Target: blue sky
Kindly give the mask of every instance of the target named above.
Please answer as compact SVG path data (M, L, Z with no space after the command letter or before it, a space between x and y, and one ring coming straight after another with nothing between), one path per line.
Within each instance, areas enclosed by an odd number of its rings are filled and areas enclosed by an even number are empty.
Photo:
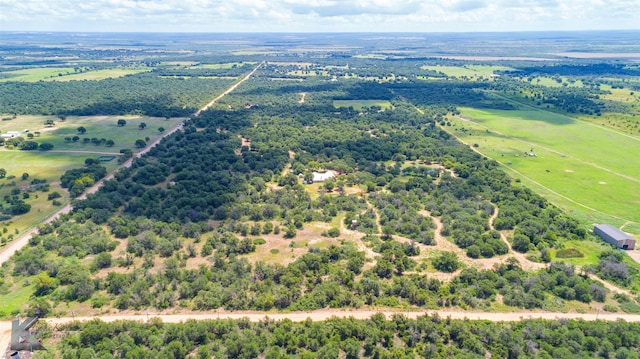
M192 32L442 32L506 31L589 30L640 29L640 0L447 0L206 0L0 0L0 31L73 31Z

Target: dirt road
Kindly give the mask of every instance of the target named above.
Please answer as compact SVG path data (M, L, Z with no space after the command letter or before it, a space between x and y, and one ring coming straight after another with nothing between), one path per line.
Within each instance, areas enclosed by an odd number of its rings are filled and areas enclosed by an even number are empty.
M640 315L633 315L622 313L571 313L549 312L521 311L509 313L496 313L444 310L402 311L384 308L378 310L327 309L305 312L276 313L268 312L229 312L225 311L202 313L204 312L162 315L151 313L147 315L110 315L91 317L76 317L75 320L84 321L98 319L108 322L120 320L128 320L144 322L153 318L158 318L167 323L177 323L192 320L237 319L246 318L254 322L263 320L267 317L274 320L282 320L287 319L297 322L305 321L308 317L314 321L322 321L332 318L345 318L366 319L375 314L382 313L388 318L395 314L400 314L410 318L426 315L438 315L444 318L478 320L485 320L497 322L504 322L519 321L529 319L543 319L547 320L570 319L614 321L621 320L638 323L640 322ZM0 326L0 343L8 343L10 338L11 321L1 321ZM68 317L64 318L46 318L40 319L52 325L72 322L74 318Z
M16 252L27 245L30 238L38 232L37 225L7 245L4 249L0 251L0 266L4 263ZM183 128L183 123L166 132L161 136L149 144L142 150L136 153L134 157L122 164L119 168L130 167L134 158L138 158L145 154L160 142L164 138ZM263 62L256 66L250 73L227 89L227 90L215 98L202 108L193 115L197 116L212 105L217 101L237 88L242 83L248 79L265 63ZM108 175L86 191L84 194L77 198L80 200L85 199L87 194L93 194L107 181L114 177L113 173ZM54 213L50 217L46 219L44 223L50 223L59 217L60 215L68 213L72 210L72 206L68 204Z
M217 97L215 98L194 114L195 116L199 116L201 112L205 111L206 110L226 95L233 91L241 84L250 78L261 66L265 64L264 60L263 62L257 65L252 71L239 81L238 82L234 84L224 92Z

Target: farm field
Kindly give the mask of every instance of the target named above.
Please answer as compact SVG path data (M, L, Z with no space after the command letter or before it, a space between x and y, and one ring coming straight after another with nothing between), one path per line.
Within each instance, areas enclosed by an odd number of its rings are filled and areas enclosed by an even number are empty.
M149 71L152 69L146 68L112 68L110 69L105 69L74 74L64 75L62 76L44 79L44 81L67 81L96 80L101 80L109 78L115 78Z
M334 107L338 108L343 107L352 107L356 110L360 110L366 107L377 106L381 107L383 109L391 108L392 104L388 101L384 100L334 100L333 103Z
M69 67L55 67L51 68L37 68L9 71L0 73L0 82L15 81L26 82L49 81L64 81L97 80L102 80L108 78L114 78L144 72L150 71L150 69L142 68L124 68L120 67L90 71L79 73L75 73L73 68Z
M610 222L620 226L640 222L640 213L636 210L640 199L640 169L635 158L640 151L640 138L618 132L549 112L532 110L506 111L461 108L461 117L454 120L451 127L456 135L468 145L478 144L477 150L502 164L509 173L524 182L562 208L595 222ZM625 230L638 233L634 225Z
M1 77L0 78L0 82L14 81L31 82L35 82L46 79L56 77L69 73L73 73L74 69L70 67L53 67L49 68L38 68L26 69L11 71L4 72L0 73Z
M148 138L152 140L162 135L158 129L161 127L167 130L174 127L179 123L185 120L184 118L171 118L167 120L163 118L156 118L130 115L126 116L68 116L64 122L54 116L40 116L22 115L18 119L0 122L0 132L17 131L28 129L30 133L40 133L32 139L40 143L47 142L54 145L53 152L62 151L77 151L89 153L119 153L120 149L126 148L135 150L135 140ZM92 138L112 140L116 143L112 147L108 147L104 144L84 143L84 138L92 139ZM54 120L55 125L51 127L44 126L45 120ZM76 142L66 140L65 138L76 136L81 138ZM123 118L126 122L126 126L118 126L117 121ZM78 127L84 127L86 131L83 135L78 131ZM139 124L145 123L146 127L140 131Z
M479 65L468 65L464 66L422 66L421 68L426 70L430 70L442 72L448 76L457 77L488 77L492 75L496 71L500 71L511 70L511 68L503 66Z

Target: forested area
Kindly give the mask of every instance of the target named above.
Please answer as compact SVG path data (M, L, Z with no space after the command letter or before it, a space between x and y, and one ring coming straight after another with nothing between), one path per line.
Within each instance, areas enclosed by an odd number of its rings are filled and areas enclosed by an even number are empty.
M433 104L424 115L400 99L392 98L394 109L336 110L331 103L335 97L367 92L368 83L319 86L312 95L315 100L302 106L291 99L291 84L276 85L268 80L254 80L213 109L204 112L128 167L121 170L96 193L74 204L74 212L41 228L28 247L16 254L10 274L18 277L38 274L32 307L45 314L56 310L52 303L88 300L95 309L107 306L123 309L183 307L194 310L209 310L221 307L230 310L297 310L373 306L453 307L487 309L498 303L516 308L556 310L569 300L582 303L603 302L612 296L604 286L573 266L555 262L539 272L526 272L516 260L509 260L488 270L460 264L456 256L436 256L427 261L420 255L434 248L435 218L442 222L441 234L473 258L489 258L509 252L498 231L508 231L513 249L547 261L546 252L568 239L585 240L590 236L581 225L527 189L511 181L494 162L481 157L434 125L448 110ZM337 223L363 234L362 240L374 253L372 258L344 238L324 248L311 246L287 264L247 258L271 241L284 238L293 247L299 233L307 233L318 223ZM638 274L611 253L590 270L625 287ZM63 177L63 184L78 185L105 175L99 165L71 171ZM334 170L340 175L319 186L314 195L298 176L313 170ZM629 311L636 310L635 298L623 296L615 299ZM371 93L394 93L398 88L371 83ZM455 273L450 281L432 277L426 269ZM251 108L222 109L227 104L252 103ZM341 238L339 226L322 235ZM500 208L492 228L488 218ZM188 263L199 258L206 260L197 266ZM241 138L251 142L243 147Z
M454 320L437 316L422 316L412 320L398 314L386 319L381 313L366 320L344 319L333 318L323 322L306 321L297 323L289 320L275 321L267 318L259 322L221 320L199 321L191 320L181 324L166 324L154 318L147 323L121 321L106 323L96 320L82 324L75 322L57 328L57 333L71 333L63 337L58 349L64 359L91 357L108 358L181 358L188 356L198 358L339 358L444 358L593 358L637 358L640 345L640 326L631 323L617 322L560 320L556 321L529 320L496 323L485 321ZM51 328L43 328L41 332L50 333Z
M0 82L0 113L89 116L90 115L109 115L140 114L157 117L181 117L188 116L210 100L211 94L220 92L232 83L233 79L164 78L152 73L144 73L118 78L112 78L96 81L42 82L31 83L19 82Z
M38 233L0 269L0 296L17 290L25 301L0 316L28 315L64 317L123 311L185 312L241 311L384 310L443 309L526 313L530 310L582 313L640 313L637 285L640 272L622 253L606 247L586 265L568 264L557 254L569 240L575 247L595 239L589 225L570 216L507 175L495 161L482 157L446 132L461 108L515 110L530 105L563 113L598 115L608 108L600 84L608 80L596 76L636 76L636 67L586 61L554 66L541 65L537 62L500 63L495 76L453 76L426 66L469 66L459 73L471 73L475 62L429 58L417 53L406 57L391 55L356 57L350 50L326 52L296 52L241 55L194 50L186 55L168 48L157 54L141 45L140 49L103 52L117 63L152 67L151 72L97 81L43 82L0 82L0 112L12 114L74 115L133 114L162 117L191 116L182 127L125 168L121 168L95 193L72 201L73 211L38 227ZM40 357L158 358L209 357L248 358L393 358L438 357L470 358L573 357L638 358L640 351L640 328L624 321L522 320L514 323L462 320L426 316L413 319L376 315L367 320L333 319L322 322L219 320L166 324L161 321L69 324L52 329L43 324L37 331L56 348ZM48 191L48 183L27 176L2 180L1 186L11 187L0 208L4 221L31 209L25 199ZM107 174L107 169L90 157L83 167L67 171L59 181L74 199ZM267 61L249 80L196 117L192 113L261 61ZM7 140L4 146L26 149L43 149L33 141ZM72 52L88 63L101 57L99 53ZM334 175L314 183L314 173ZM53 192L47 197L57 203L61 193ZM546 87L538 78L558 82ZM120 162L134 156L129 150ZM51 55L65 52L52 47Z

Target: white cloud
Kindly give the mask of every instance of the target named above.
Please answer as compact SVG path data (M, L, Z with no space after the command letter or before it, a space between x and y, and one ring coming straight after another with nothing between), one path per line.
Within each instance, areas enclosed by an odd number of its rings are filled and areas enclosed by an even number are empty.
M299 31L487 31L625 29L640 28L640 1L636 0L385 0L83 0L0 0L0 30L119 31L187 31L218 32L255 31L259 32L276 31L294 32Z

